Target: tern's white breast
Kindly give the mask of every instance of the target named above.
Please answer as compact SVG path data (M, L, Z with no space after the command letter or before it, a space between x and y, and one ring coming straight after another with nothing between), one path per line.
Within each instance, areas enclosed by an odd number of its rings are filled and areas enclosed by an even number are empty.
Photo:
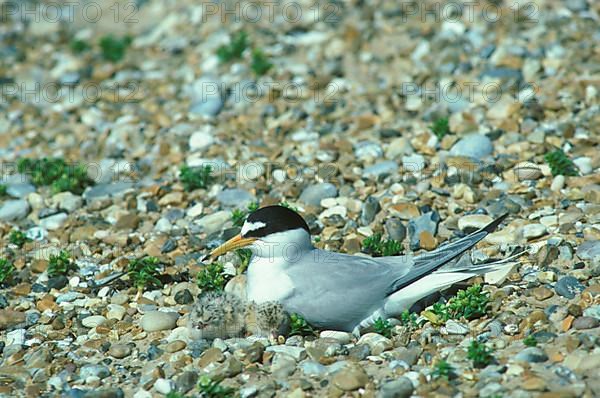
M253 259L248 268L248 279L247 284L248 299L257 303L263 303L269 301L282 301L293 293L294 287L291 278L285 273L285 262L283 258L272 258L258 257Z

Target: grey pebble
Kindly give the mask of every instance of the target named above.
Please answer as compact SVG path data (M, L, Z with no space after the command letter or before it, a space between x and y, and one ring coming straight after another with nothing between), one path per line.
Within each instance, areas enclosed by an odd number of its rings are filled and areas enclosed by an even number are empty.
M574 298L585 289L585 286L580 283L575 277L571 276L565 276L558 280L555 286L555 289L558 294L569 299Z
M548 356L541 348L535 347L528 347L521 351L520 353L516 355L515 359L519 361L524 361L532 363L544 362L548 360Z
M451 148L450 152L452 155L470 157L476 159L480 159L489 155L493 152L493 145L491 140L487 136L479 134L470 134L460 140Z
M29 203L25 200L20 199L16 200L8 200L4 202L0 208L0 221L14 221L19 220L25 217L29 214L30 208Z
M377 398L407 398L411 397L414 390L414 386L409 378L402 376L397 379L392 381L387 382L383 384L380 390L377 395Z
M337 195L337 189L334 184L328 183L318 183L318 184L307 186L302 192L299 198L300 201L306 204L319 207L322 199L336 197Z

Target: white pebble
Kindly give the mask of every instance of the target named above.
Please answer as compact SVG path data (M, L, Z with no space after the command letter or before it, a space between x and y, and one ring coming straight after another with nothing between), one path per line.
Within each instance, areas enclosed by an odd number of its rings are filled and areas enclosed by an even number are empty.
M154 386L155 390L160 393L164 395L168 394L173 390L174 386L173 382L167 379L161 378L160 378L155 381Z
M580 157L576 159L573 162L579 169L581 173L585 175L591 173L593 169L592 162L592 160L588 157Z
M546 234L547 230L545 226L541 224L529 224L524 226L523 229L523 236L527 239L533 239L541 236L545 234Z
M126 308L122 306L117 304L109 304L108 307L107 318L110 319L122 320L126 312Z
M100 325L104 324L107 320L104 316L98 315L93 315L83 319L81 322L84 327L89 328L93 328Z
M565 183L565 177L562 175L557 175L553 180L551 184L551 190L555 192L559 191L564 187Z

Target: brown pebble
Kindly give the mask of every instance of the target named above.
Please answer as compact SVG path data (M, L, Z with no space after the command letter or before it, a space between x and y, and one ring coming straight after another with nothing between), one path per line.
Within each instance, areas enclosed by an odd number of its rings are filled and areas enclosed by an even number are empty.
M569 314L574 316L575 317L579 317L583 314L583 310L580 305L574 304L570 304L568 307L568 312Z
M203 352L199 359L197 364L199 368L203 368L210 364L214 362L220 362L224 360L224 356L220 349L216 348L217 347L212 347Z
M545 300L553 296L554 292L551 290L547 288L542 286L543 287L537 287L532 290L532 294L535 299L541 301Z
M437 246L437 242L434 236L428 231L422 231L419 235L419 240L421 248L425 249L426 250L432 250L436 248Z
M56 318L52 321L51 325L54 331L55 330L60 330L64 328L65 326L65 325L62 319L58 318Z
M591 329L596 328L600 325L600 321L596 318L588 316L582 316L578 318L573 322L573 327L576 329L580 330L585 329Z
M132 350L130 346L125 344L112 344L108 352L109 354L115 358L119 359L124 358L130 355Z
M185 348L187 344L184 341L180 340L175 340L165 346L165 351L171 353L177 352Z

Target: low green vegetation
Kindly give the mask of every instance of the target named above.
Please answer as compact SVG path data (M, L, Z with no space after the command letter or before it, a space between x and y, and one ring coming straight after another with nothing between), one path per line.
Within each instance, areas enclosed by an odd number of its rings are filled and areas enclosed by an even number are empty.
M480 343L474 340L471 343L468 348L467 357L473 362L473 366L477 368L482 368L494 362L493 351L482 343Z
M382 233L376 233L371 236L363 240L362 244L363 248L362 251L375 257L386 256L394 256L403 253L403 248L400 242L390 239L386 240L382 240Z
M72 52L76 54L80 54L90 49L91 48L89 44L85 41L83 40L75 39L70 42L70 47Z
M272 68L273 64L269 62L268 58L265 55L260 49L254 49L252 52L251 68L253 72L256 76L261 76L265 74Z
M130 36L118 37L111 35L101 37L99 43L100 47L102 56L105 60L115 63L121 60L125 55L127 49L133 40Z
M84 165L76 164L67 164L63 158L46 158L38 159L22 158L17 161L17 169L19 173L29 175L33 184L37 186L50 186L52 193L57 193L67 191L77 194L81 194L88 185L92 185L93 181L87 176L87 171Z
M14 266L11 262L6 259L0 259L0 284L7 282L11 279L13 275L15 270Z
M554 177L555 176L559 175L568 176L578 176L579 174L577 168L571 159L560 149L545 154L544 159L549 166Z
M405 326L417 327L418 326L417 319L418 318L417 314L409 312L410 311L406 310L401 313L400 318L400 322Z
M290 204L290 203L286 201L282 201L278 203L278 205L289 209L295 211L293 212L298 212L298 208Z
M432 131L437 137L440 140L445 136L450 133L449 122L448 118L443 117L445 118L440 118L435 120L433 124L429 127Z
M523 342L526 346L533 347L537 346L537 342L536 338L532 335L528 335L523 341Z
M445 360L441 360L436 363L433 370L432 375L432 376L437 379L441 378L444 379L449 380L454 374L454 370L452 366L446 361Z
M240 261L240 265L237 271L239 273L237 274L242 274L247 268L250 262L252 255L252 253L250 249L242 248L243 249L239 249L235 250L235 252L238 257Z
M231 220L234 226L242 227L244 223L249 214L255 211L259 208L259 202L252 202L247 205L246 209L234 209L231 214Z
M197 189L206 189L214 181L214 177L212 175L212 167L208 165L203 166L199 167L189 167L184 165L180 169L180 179L184 187L187 191L191 191Z
M244 51L250 47L250 41L246 32L240 31L231 37L230 42L226 45L221 46L217 49L216 53L220 63L227 63L235 60L239 60L243 58ZM250 68L256 76L261 76L267 73L272 68L273 64L268 59L261 49L255 47L251 52Z
M393 327L389 321L381 318L379 318L374 322L373 326L373 330L377 333L385 337L390 338L391 336L391 332Z
M31 240L21 231L17 230L12 230L9 235L8 238L9 242L21 248L23 247L25 243Z
M202 270L198 272L197 279L197 285L201 288L203 292L212 291L219 291L223 290L228 279L224 273L224 267L222 263L218 262L213 262L204 266Z
M221 46L217 50L217 55L221 63L226 63L236 59L240 59L243 53L249 45L248 36L244 31L240 31L232 37L229 44Z
M0 197L6 196L7 194L7 186L3 184L0 184Z
M160 263L156 257L148 256L141 259L134 259L129 262L127 270L127 273L132 284L134 286L140 291L147 289L162 287L162 283L158 278L160 275L159 269Z
M316 333L314 329L301 315L293 312L290 316L290 336L295 335L307 336L310 335L315 335Z
M490 296L488 292L484 292L481 285L474 285L464 290L459 290L456 295L449 300L446 304L437 303L433 305L432 312L437 316L440 321L446 321L450 319L462 319L471 320L486 315L489 309Z
M235 389L221 385L221 381L217 381L212 379L207 375L203 375L199 379L198 384L198 388L201 397L206 398L229 398L235 396Z
M48 264L47 273L49 277L66 276L69 272L78 270L78 268L72 258L71 253L66 250L62 250L56 255L50 255Z

